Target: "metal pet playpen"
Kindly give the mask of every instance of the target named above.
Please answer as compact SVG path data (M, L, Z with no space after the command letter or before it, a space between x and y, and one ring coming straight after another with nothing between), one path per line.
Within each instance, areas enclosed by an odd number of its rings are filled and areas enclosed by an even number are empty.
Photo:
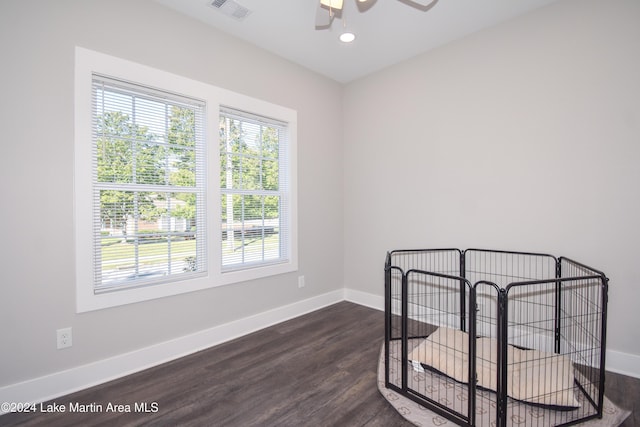
M425 250L397 250L388 253L385 268L385 386L452 421L465 426L550 425L570 425L603 416L605 352L608 278L601 272L566 258L543 254L476 249L429 249Z

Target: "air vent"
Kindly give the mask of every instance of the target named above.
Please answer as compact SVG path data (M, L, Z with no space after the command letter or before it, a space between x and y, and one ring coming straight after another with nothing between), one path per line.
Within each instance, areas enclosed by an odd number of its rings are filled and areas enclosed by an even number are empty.
M250 10L233 0L213 0L210 5L217 9L224 14L233 18L239 21L243 21L251 12Z

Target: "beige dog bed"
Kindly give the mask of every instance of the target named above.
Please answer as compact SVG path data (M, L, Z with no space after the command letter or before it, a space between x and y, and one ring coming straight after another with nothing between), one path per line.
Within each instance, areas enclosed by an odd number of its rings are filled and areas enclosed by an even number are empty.
M570 409L581 407L574 394L574 370L571 360L566 356L534 350L521 349L509 345L507 349L507 395L519 401ZM466 332L444 327L440 327L411 351L408 357L416 371L423 369L422 365L432 368L462 383L468 383L469 337ZM476 342L476 360L477 386L492 391L497 391L497 365L498 343L496 338L478 338Z

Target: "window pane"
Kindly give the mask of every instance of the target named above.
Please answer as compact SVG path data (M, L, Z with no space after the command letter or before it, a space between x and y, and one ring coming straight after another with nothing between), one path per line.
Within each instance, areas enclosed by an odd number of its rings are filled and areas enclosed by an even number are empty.
M265 219L264 223L265 231L265 237L264 260L276 260L282 258L281 245L280 222L280 196L267 196L264 198L265 214Z
M244 198L244 202L243 211L245 222L252 221L247 227L252 227L261 224L257 223L262 221L263 213L262 196L256 195L245 195Z
M108 90L98 87L96 93L96 112L98 116L104 115L106 116L116 114L121 114L127 117L132 117L134 109L133 106L133 97L122 92L123 91L112 89Z
M222 225L222 265L226 265L242 263L243 257L242 234L242 196L236 196L223 194L221 202L223 222ZM238 209L233 207L238 205ZM238 218L238 213L241 216Z
M262 135L262 156L265 158L278 159L279 151L279 129L272 127L264 127Z
M229 154L227 157L227 177L231 177L231 180L227 182L232 184L230 188L239 189L243 189L242 176L242 161L241 157L237 155Z
M223 222L222 227L222 240L223 266L272 260L277 260L281 257L280 238L279 196L226 195L222 195L221 201Z
M196 181L195 155L193 151L184 151L181 156L178 151L173 151L172 156L169 160L169 169L170 173L169 178L169 184L173 186L184 187L196 187Z
M129 183L133 181L133 164L131 160L133 156L132 144L127 140L109 137L97 139L97 176L98 182Z
M278 224L280 216L280 196L268 196L264 198L265 221L275 227L276 227L280 224Z
M197 193L171 193L169 201L170 203L166 213L160 217L163 221L162 226L163 230L168 230L172 232L174 241L188 239L186 240L195 239L196 235L198 215L197 208Z
M102 285L110 285L127 282L139 278L149 279L156 277L180 274L196 270L195 193L164 193L115 191L103 190L101 194L101 214L102 224L100 234L100 242L102 266Z
M185 147L194 147L196 138L195 137L196 130L195 123L195 112L191 109L182 107L172 106L170 110L168 135L167 142L173 145L177 145Z
M131 160L135 166L135 182L141 184L155 184L160 185L166 183L167 164L166 151L164 147L153 144L143 143L136 143L133 157Z
M261 146L261 126L257 124L246 122L240 122L239 125L240 130L239 135L240 139L239 144L239 152L252 155L255 155L260 152Z
M130 236L125 239L120 236L103 235L101 241L102 277L102 287L133 284L131 282L138 279L147 279L162 278L170 275L174 276L191 272L197 271L196 260L196 240L171 241L166 235L150 232L144 232L137 236Z
M262 183L263 189L268 190L278 190L279 184L279 166L278 161L274 160L263 160L261 174L262 172Z
M164 139L166 118L166 109L167 107L165 103L139 97L134 97L135 117L135 122L138 129L142 132L144 132L144 139L151 140L158 142L163 142Z
M254 152L254 155L249 155L242 157L241 164L242 188L249 190L257 190L261 188L261 167L260 160Z
M220 146L221 152L237 153L241 153L241 123L236 120L221 117L220 122Z

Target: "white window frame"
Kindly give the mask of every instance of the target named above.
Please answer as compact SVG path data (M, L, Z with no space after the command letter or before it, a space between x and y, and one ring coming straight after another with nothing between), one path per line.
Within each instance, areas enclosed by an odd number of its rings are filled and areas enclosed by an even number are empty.
M75 235L76 291L76 312L85 312L155 299L294 271L298 270L297 213L297 114L295 110L280 106L150 67L76 46L75 57L75 134L74 157L74 213ZM206 155L206 223L207 271L205 275L163 284L130 288L104 293L96 293L93 286L93 267L92 154L92 74L99 74L201 100L206 103L205 125ZM290 221L289 260L283 263L227 272L223 272L221 266L221 223L219 177L219 146L218 123L221 105L230 106L237 109L272 118L288 123L290 191L290 209L288 213Z
M260 133L248 135L248 144L252 144L251 137L262 138L262 133L265 128L277 130L279 135L277 160L278 164L278 183L277 188L262 188L262 178L257 188L248 188L244 186L244 182L235 182L242 179L242 172L234 171L239 175L234 177L234 173L230 170L225 170L227 184L221 187L221 192L229 197L237 196L276 196L279 200L278 228L283 228L278 234L278 257L273 257L273 251L265 251L265 246L261 247L262 251L256 257L255 246L246 253L243 251L244 237L241 232L245 230L244 215L244 205L239 213L240 217L232 221L233 225L227 221L225 229L227 236L227 242L223 244L223 248L233 245L235 249L241 249L239 257L231 257L226 261L236 261L225 264L223 256L222 267L224 273L280 263L289 259L288 232L289 198L288 145L286 124L268 117L259 116L225 106L219 117L227 122L232 121L243 127L247 125L252 130ZM262 161L273 161L274 157L268 155L264 158L262 152L258 151L249 157L259 161L258 167L262 167ZM228 152L230 147L226 145L224 157L228 161L232 158L239 160L243 158L245 154ZM239 244L233 238L229 240L229 234L236 231L240 231ZM229 198L226 204L221 206L221 211L229 214ZM269 237L262 235L259 241L263 243ZM264 217L264 209L262 221L272 221ZM250 219L251 224L255 226L255 219ZM240 225L241 229L236 230L234 226ZM221 156L223 144L221 140ZM227 163L222 160L221 165ZM234 208L231 213L233 217Z
M293 110L273 104L225 90L221 90L215 123L217 127L221 106L231 107L236 110L245 111L258 116L268 117L287 123L288 152L287 157L289 165L288 176L289 186L288 191L289 203L288 212L282 212L282 217L289 219L289 238L287 243L288 261L275 264L257 265L249 265L244 268L222 271L222 237L220 232L221 218L220 198L221 194L219 182L219 135L216 131L216 173L215 182L216 186L215 195L217 203L216 210L217 224L215 244L216 260L216 267L220 272L220 284L228 284L260 278L298 270L297 210L297 113Z

